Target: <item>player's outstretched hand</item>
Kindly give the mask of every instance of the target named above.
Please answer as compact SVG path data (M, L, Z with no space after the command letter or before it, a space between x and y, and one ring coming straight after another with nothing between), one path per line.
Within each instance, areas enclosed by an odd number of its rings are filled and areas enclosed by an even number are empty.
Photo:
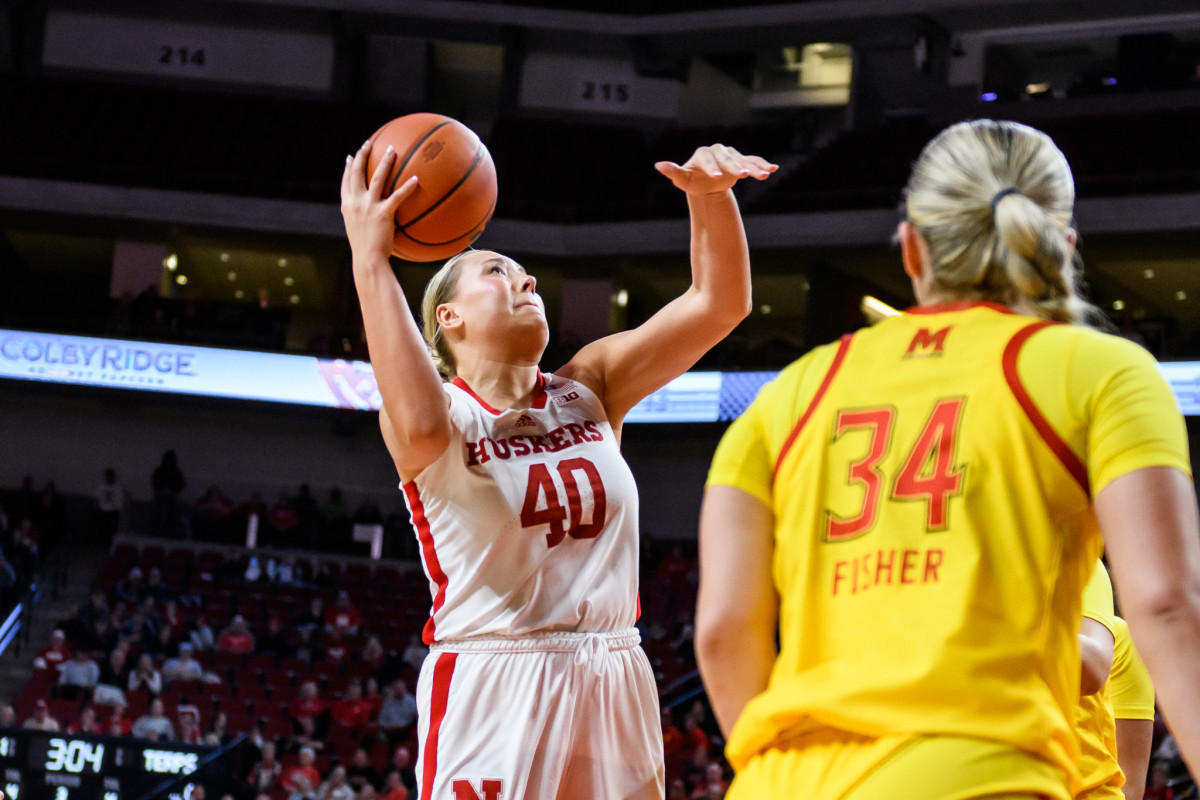
M739 180L750 177L763 181L779 167L758 156L744 155L735 149L721 144L699 147L689 160L682 165L667 161L655 163L655 168L671 180L676 187L690 194L704 194L722 192L730 188Z
M412 176L389 195L384 195L385 186L396 157L393 147L389 146L371 175L367 176L367 166L371 145L369 140L352 156L347 156L341 186L341 210L352 251L363 254L381 252L385 257L390 253L395 229L394 217L399 206L417 187L417 176Z

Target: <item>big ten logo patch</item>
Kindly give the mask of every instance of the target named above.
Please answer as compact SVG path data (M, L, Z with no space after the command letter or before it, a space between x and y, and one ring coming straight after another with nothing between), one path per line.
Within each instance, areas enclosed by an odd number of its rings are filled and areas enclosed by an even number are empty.
M452 789L454 800L503 800L503 785L501 779L486 779L482 780L478 789L474 785L472 781L464 779L455 779L452 784Z
M932 332L926 328L919 329L907 348L904 358L923 358L943 355L946 339L953 326L948 327Z
M573 401L579 399L580 395L575 391L570 391L565 393L553 395L553 398L556 403L560 405L564 405Z

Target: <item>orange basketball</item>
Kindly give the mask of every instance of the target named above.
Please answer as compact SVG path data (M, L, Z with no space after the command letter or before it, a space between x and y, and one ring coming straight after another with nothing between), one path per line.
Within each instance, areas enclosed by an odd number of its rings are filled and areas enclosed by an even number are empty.
M388 194L414 174L418 176L418 188L398 207L392 253L400 258L416 262L428 262L447 258L464 250L482 231L494 212L497 195L497 182L494 164L487 148L473 131L454 119L433 113L414 113L390 120L371 136L372 146L368 161L368 176L372 175L389 144L395 149L397 159L384 190Z

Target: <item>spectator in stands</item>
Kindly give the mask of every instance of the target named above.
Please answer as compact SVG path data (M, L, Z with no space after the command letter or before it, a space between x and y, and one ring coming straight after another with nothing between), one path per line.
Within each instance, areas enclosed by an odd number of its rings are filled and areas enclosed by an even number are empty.
M299 751L299 763L285 771L280 781L280 785L290 793L289 800L298 800L311 797L320 783L320 775L313 765L316 756L313 748L305 747Z
M291 716L298 720L302 718L317 718L327 711L329 707L329 703L318 695L318 687L315 681L308 680L301 684L297 697L290 707Z
M118 483L115 470L110 467L104 470L103 479L96 491L95 503L96 530L98 542L103 545L109 545L120 528L121 514L126 504L126 497L123 487Z
M81 711L78 719L69 723L66 729L66 733L100 734L103 732L103 728L98 721L96 716L96 712L93 706L89 705L84 707Z
M161 670L163 679L169 684L173 681L180 680L201 680L203 676L203 667L193 656L193 646L189 643L185 642L180 644L178 657L167 659L164 663Z
M325 747L325 742L322 736L317 733L317 719L309 716L294 718L296 732L286 740L285 752L290 753L297 753L306 747L316 751L323 751Z
M17 719L14 707L10 704L5 704L0 707L0 728L16 727L17 723Z
M671 710L664 707L661 711L664 745L664 756L669 764L673 757L679 757L684 755L686 746L685 737L676 725Z
M356 679L349 682L345 697L332 704L330 713L331 719L334 723L349 727L356 727L368 724L371 720L371 702L364 698L361 681Z
M215 647L215 636L204 615L198 615L192 623L188 632L189 642L195 651L201 652L212 651Z
M92 630L98 620L107 620L110 610L104 591L96 587L91 592L88 600L77 605L75 617L82 628Z
M203 541L232 542L237 540L238 526L234 516L236 508L234 502L229 498L215 485L210 485L206 492L193 502L193 528L196 538Z
M131 734L132 723L125 715L127 708L126 703L118 703L112 707L112 710L108 720L107 727L109 735L123 736Z
M379 683L377 679L373 676L369 676L364 682L363 689L363 695L365 700L369 703L370 709L370 718L373 720L377 718L382 706L382 696L380 692Z
M230 653L252 653L255 649L255 642L254 637L248 629L244 618L240 615L235 615L230 624L221 634L218 640L218 650Z
M269 792L277 784L283 768L276 757L276 745L272 742L263 742L260 758L252 767L248 777L248 783L255 792Z
M225 712L221 711L214 716L211 729L206 736L206 744L208 741L209 737L215 737L215 744L225 744L232 740L234 734L230 729L229 715Z
M38 505L33 516L33 521L40 533L38 544L40 553L44 555L51 553L66 541L66 528L65 507L62 497L57 491L54 481L47 481L44 488Z
M299 536L299 516L296 510L292 507L290 498L285 494L281 494L270 508L266 518L267 525L268 543L278 547L296 546Z
M139 658L136 669L129 673L126 684L129 691L145 691L152 697L156 697L162 693L163 685L163 675L156 667L152 656L144 653Z
M319 788L316 794L316 800L355 800L354 791L347 782L346 768L340 765L333 768L327 780Z
M377 673L382 669L387 658L387 652L383 645L379 636L375 635L369 635L364 643L362 648L359 653L359 661L371 667L372 671Z
M296 658L311 662L322 660L323 656L322 650L313 628L304 627L297 629L297 640L291 647L291 655Z
M671 780L667 794L667 800L688 800L689 795L684 780L679 778Z
M369 785L363 785L355 796L356 800L378 800L379 795L373 786Z
M158 641L158 629L152 620L148 619L143 608L139 605L125 621L120 631L120 636L123 641L137 644L139 649L154 650Z
M163 701L159 698L155 698L151 702L148 712L137 719L132 725L131 732L134 737L141 738L149 738L153 737L157 740L166 740L174 738L174 728L169 718L165 716Z
M184 475L179 467L176 453L172 450L168 450L164 454L160 463L154 470L151 477L151 482L153 493L152 518L152 530L155 535L166 536L180 536L182 532L182 519L180 503L180 497L185 485Z
M180 609L178 600L171 599L164 602L161 616L159 620L159 627L160 641L164 628L168 631L171 641L176 641L184 634L187 624L187 619Z
M709 744L707 735L700 725L702 718L693 711L684 718L683 737L683 750L690 756L700 749L707 753Z
M117 598L131 607L139 606L146 592L144 580L144 574L140 567L135 566L130 568L129 572L117 585L115 592Z
M256 638L256 652L261 655L269 655L277 658L288 657L292 653L288 632L279 616L272 613L268 618L266 631Z
M52 632L50 644L40 650L34 661L35 668L49 668L59 672L64 664L72 659L72 650L62 629L56 629Z
M54 717L49 714L47 701L44 699L37 699L34 705L34 710L32 714L24 723L24 727L30 729L48 732L56 732L60 731L60 726L58 721Z
M350 646L343 633L340 629L334 628L328 632L324 638L322 660L335 663L343 663L347 661L350 655Z
M93 694L93 701L103 705L114 705L125 700L124 693L129 683L132 670L128 664L128 651L126 647L118 645L100 667L99 679Z
M407 746L401 745L394 750L392 760L392 768L400 777L403 786L407 789L409 796L416 800L417 796L417 779L413 765L411 752Z
M408 691L407 684L402 680L398 680L384 688L383 697L377 721L378 725L385 731L392 742L397 742L407 737L417 718L417 706L415 697Z
M408 800L409 794L409 790L403 785L400 772L393 770L386 777L383 789L383 793L380 797L380 800Z
M180 705L177 710L177 719L178 725L175 740L186 744L197 745L203 743L203 734L200 728L200 720L199 709L193 705Z
M328 498L320 509L328 530L333 531L343 529L349 521L349 511L340 487L335 486L331 488Z
M89 690L95 687L99 681L100 671L99 667L86 651L81 649L75 651L71 660L64 663L60 669L59 692L61 697L72 699L79 696L84 690Z
M691 800L708 800L712 797L723 798L728 788L728 783L725 779L722 766L717 762L708 763L703 781L698 784L691 794Z
M365 786L376 786L379 782L380 776L377 770L371 765L368 752L365 748L361 747L355 750L350 764L346 769L346 780L355 791L359 791Z
M323 599L317 597L310 598L309 606L301 611L296 615L295 624L298 629L316 629L322 627L325 622L325 611Z
M153 599L156 603L161 604L178 599L178 590L174 587L170 586L163 582L161 570L157 567L152 567L147 576L147 581L145 589L146 594Z
M423 643L419 634L414 633L409 636L408 643L402 655L402 661L409 666L416 670L420 670L425 658L428 656L429 650Z
M361 623L361 613L355 608L347 591L342 590L337 593L335 604L326 613L324 622L327 630L335 630L345 633L356 633Z

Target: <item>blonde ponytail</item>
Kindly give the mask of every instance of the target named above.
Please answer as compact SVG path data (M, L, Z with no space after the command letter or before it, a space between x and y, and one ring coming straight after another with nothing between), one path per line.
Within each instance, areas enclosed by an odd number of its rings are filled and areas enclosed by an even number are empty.
M1080 323L1098 312L1078 294L1079 262L1074 250L1074 231L1070 228L1074 201L1073 179L1066 159L1046 134L1018 123L977 119L949 127L931 141L918 158L905 193L907 215L928 243L934 279L944 294L961 298L986 300L1023 308L1044 319Z

